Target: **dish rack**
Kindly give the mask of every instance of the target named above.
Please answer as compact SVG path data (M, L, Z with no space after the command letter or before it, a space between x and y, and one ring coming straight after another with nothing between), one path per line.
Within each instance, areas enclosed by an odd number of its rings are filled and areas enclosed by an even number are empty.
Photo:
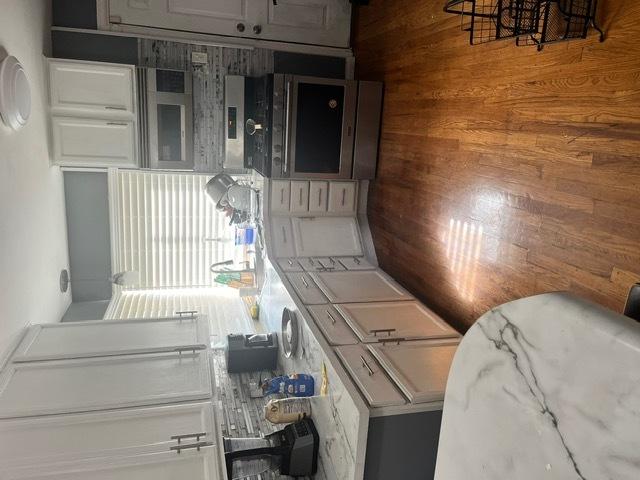
M587 38L589 28L593 26L599 33L601 43L605 38L604 33L596 22L597 0L448 0L444 8L445 12L460 15L462 29L469 32L471 45L505 39L515 39L518 46L535 45L540 50L548 43L574 39Z

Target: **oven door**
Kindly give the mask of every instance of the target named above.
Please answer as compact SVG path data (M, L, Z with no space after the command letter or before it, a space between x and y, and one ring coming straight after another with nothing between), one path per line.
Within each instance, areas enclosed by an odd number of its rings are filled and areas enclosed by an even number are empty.
M285 80L286 102L283 176L294 178L351 178L353 157L354 131L357 97L357 82L353 81L297 76L287 76Z
M148 92L148 117L149 153L150 167L154 169L179 169L192 170L194 166L193 155L192 110L192 102L190 94L160 92Z

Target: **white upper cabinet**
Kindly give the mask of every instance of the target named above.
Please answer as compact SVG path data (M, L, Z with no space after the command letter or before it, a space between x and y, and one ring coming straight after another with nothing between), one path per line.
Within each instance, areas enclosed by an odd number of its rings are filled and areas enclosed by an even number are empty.
M363 252L358 223L355 217L294 217L292 219L295 248L298 257L356 256L360 256Z
M357 271L317 272L309 274L332 303L371 302L397 301L412 300L412 295L399 285L389 276L380 270L362 270Z
M128 457L118 457L107 460L78 461L44 466L30 466L19 469L4 469L0 471L3 480L154 480L174 480L178 479L201 480L216 480L224 478L220 470L218 459L218 454L215 447L205 447L198 451L194 449L185 451L178 455L174 451Z
M332 213L345 214L354 214L356 207L356 202L357 184L354 182L339 182L335 181L330 183L329 188L328 211Z
M108 0L110 23L219 35L347 48L350 45L351 4L349 0L255 0L139 0L134 2L130 0Z
M177 444L177 435L185 443L200 441L211 443L217 442L214 428L213 407L210 402L198 402L151 407L123 409L96 412L4 420L0 422L0 465L13 466L32 464L44 464L63 461L136 455L167 451ZM192 435L196 433L204 433L200 438Z
M133 66L102 63L49 59L50 92L51 108L56 109L68 109L104 113L125 113L133 116L136 110L135 105L135 71Z
M8 364L0 376L0 418L6 418L64 413L72 413L206 399L211 397L211 381L207 351L195 353L170 353L103 357L97 358Z
M209 340L207 321L205 317L182 318L111 320L34 325L29 328L28 332L12 357L12 362L21 362L116 355L198 349L206 349Z

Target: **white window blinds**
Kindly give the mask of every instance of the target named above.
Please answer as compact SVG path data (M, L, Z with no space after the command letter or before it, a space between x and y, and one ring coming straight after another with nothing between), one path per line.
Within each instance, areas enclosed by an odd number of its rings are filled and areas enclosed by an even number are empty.
M209 268L212 263L233 258L234 251L233 232L225 216L217 211L204 192L204 186L211 176L195 174L117 170L110 170L110 201L112 232L112 264L114 272L135 270L140 273L140 283L136 288L162 288L215 286Z

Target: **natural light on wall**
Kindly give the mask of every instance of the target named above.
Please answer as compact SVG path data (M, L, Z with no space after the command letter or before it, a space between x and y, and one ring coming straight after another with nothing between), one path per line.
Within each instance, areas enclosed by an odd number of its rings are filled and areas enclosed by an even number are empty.
M185 173L170 173L123 170L109 171L112 253L113 272L139 271L139 284L135 288L213 287L214 283L209 268L211 264L232 258L234 254L234 232L224 215L217 211L204 192L204 186L211 176Z
M473 300L476 284L476 277L483 236L483 229L482 225L477 225L467 222L456 220L452 218L449 222L449 226L444 238L446 249L446 254L450 270L452 272L454 285L463 299L469 301Z

